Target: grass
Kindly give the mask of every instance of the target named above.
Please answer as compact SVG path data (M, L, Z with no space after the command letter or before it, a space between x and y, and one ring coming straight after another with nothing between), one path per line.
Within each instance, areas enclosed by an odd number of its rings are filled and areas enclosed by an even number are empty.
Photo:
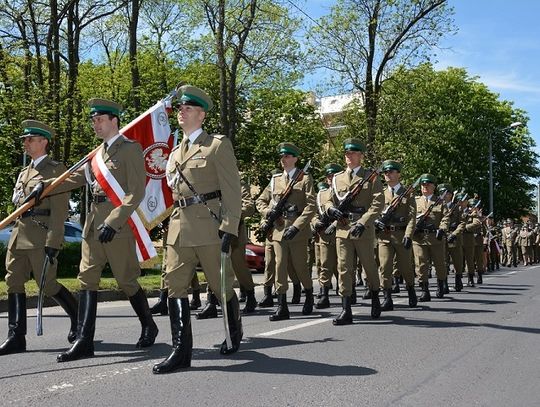
M161 270L145 270L145 275L138 279L139 283L143 289L147 292L159 289L161 282ZM101 278L99 288L101 290L119 290L116 280L112 277L107 275ZM78 292L80 288L79 281L75 278L60 278L57 280L71 292ZM25 287L27 296L37 296L38 292L38 287L35 281L32 279L26 283ZM4 300L7 299L7 287L5 281L0 281L0 300ZM198 272L198 277L200 282L206 282L203 272Z

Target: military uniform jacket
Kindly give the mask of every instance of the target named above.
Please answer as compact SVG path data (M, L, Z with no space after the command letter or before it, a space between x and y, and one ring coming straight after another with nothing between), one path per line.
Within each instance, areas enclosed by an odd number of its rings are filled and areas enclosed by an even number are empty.
M400 199L401 201L392 215L389 221L386 222L387 227L391 229L392 226L397 227L406 227L404 236L411 238L413 234L416 223L416 202L414 197L410 194ZM390 206L394 199L407 190L402 184L399 190L394 192L394 197L388 187L384 189L385 209ZM387 232L384 232L377 235L379 239L383 238Z
M449 225L448 232L456 236L456 241L447 244L451 248L463 245L463 234L465 230L465 221L463 218L462 211L458 204L453 204L456 205L449 209Z
M184 152L185 140L172 151L169 158L166 171L169 184L175 201L192 198L194 194L178 174L179 168L199 195L207 194L219 191L221 198L207 200L208 206L218 218L219 222L212 217L207 207L200 202L183 208L178 206L171 215L167 241L167 245L179 245L179 247L191 247L220 244L218 230L237 236L242 209L242 197L239 173L232 145L229 139L222 135L210 135L203 131L195 140L188 150Z
M324 190L318 191L317 195L316 200L317 211L319 215L323 215L326 209L324 205L325 202L329 202L331 198L332 190L333 189L329 188ZM323 229L320 233L315 232L319 242L322 242L326 244L335 244L335 239L336 235L335 232L329 235L325 234ZM312 222L313 226L319 218L318 216L314 217Z
M51 211L49 216L36 215L21 217L16 220L8 245L8 249L30 249L41 248L46 246L57 249L61 248L64 238L64 222L68 215L68 205L69 195L66 193L56 194L45 197L39 205L30 210L43 211ZM47 156L34 168L28 166L23 169L16 182L14 199L17 206L21 206L25 197L31 192L38 182L57 177L67 170L64 165L51 159Z
M466 221L465 230L468 234L472 233L474 238L475 245L478 246L483 245L483 224L477 214L473 213L466 216Z
M247 230L244 222L245 218L250 217L256 212L255 202L252 197L250 192L250 188L247 182L243 179L241 179L241 191L242 199L241 216L239 224L238 235L238 240L240 244L246 244L248 241Z
M290 226L294 226L300 230L291 241L302 240L308 240L311 236L310 222L316 212L315 203L315 194L313 186L313 182L310 174L304 174L301 180L295 184L286 202L283 216L274 223L271 239L277 241L281 241L285 229ZM260 195L256 202L257 208L263 217L276 205L287 187L289 182L285 173L281 173L273 176L269 184Z
M434 242L435 237L433 231L440 229L447 232L449 225L449 217L447 205L442 203L434 206L429 215L426 219L423 225L419 225L421 229L414 235L414 239L417 241L428 238L427 236L433 236L428 239ZM417 212L419 216L425 213L431 204L437 200L437 196L432 195L430 199L426 201L425 196L421 195L416 197ZM424 233L424 231L431 231L428 233Z
M516 242L517 233L515 229L507 226L502 229L502 238L503 244L508 245L514 245Z
M116 207L108 200L98 203L92 203L83 230L83 237L86 238L93 232L94 239L98 239L99 233L97 229L101 224L105 223L113 228L116 232L114 239L132 237L133 233L127 221L131 215L138 207L144 198L146 181L146 173L142 149L140 144L121 135L106 151L103 144L96 154L101 154L107 167L125 193L121 206ZM90 183L91 194L95 197L105 197L106 193L94 178L89 163L88 167L84 167L65 181L58 189L63 190L70 190L82 186L86 183Z
M350 234L350 230L357 222L363 224L367 230L373 227L373 223L380 215L383 209L384 205L383 184L377 176L374 181L365 183L363 188L354 198L352 202L352 209L348 215L348 219L337 223L336 237L354 239ZM354 176L350 179L350 169L336 174L333 179L332 186L332 192L330 200L325 206L337 206L349 190L353 189L355 185L370 175L371 171L361 167Z

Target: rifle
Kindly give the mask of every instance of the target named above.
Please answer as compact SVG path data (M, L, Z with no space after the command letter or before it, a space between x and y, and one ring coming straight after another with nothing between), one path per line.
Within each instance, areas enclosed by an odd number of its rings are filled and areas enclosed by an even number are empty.
M414 233L420 232L423 228L421 226L425 225L425 222L435 206L440 205L443 201L448 192L449 191L445 191L442 195L439 195L437 199L433 202L430 205L426 210L425 212L417 216L417 221Z
M376 177L380 174L381 169L379 168L372 171L369 175L347 192L336 208L340 211L344 213L350 211L354 198L356 197L363 188L366 183L374 181ZM327 235L332 235L337 227L336 221L339 219L334 219L325 212L321 217L321 219L318 225L318 230L326 230L323 232Z
M257 238L262 242L267 237L270 231L274 226L275 222L281 217L285 207L285 205L289 197L292 192L294 185L298 183L303 177L307 172L311 164L311 160L309 160L303 169L296 172L293 178L289 182L285 190L276 204L272 209L272 211L259 228L256 233Z
M384 224L390 220L393 214L397 209L399 205L403 198L407 197L414 189L416 189L420 182L420 176L415 182L399 195L393 198L390 204L382 213L378 221Z

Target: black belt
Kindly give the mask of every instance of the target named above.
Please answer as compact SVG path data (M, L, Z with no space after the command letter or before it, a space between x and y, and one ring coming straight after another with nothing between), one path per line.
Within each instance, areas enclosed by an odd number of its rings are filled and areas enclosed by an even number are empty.
M179 200L174 202L174 206L180 208L184 208L190 206L194 204L202 203L203 200L206 201L219 198L221 197L221 191L217 190L209 193L201 194L197 196L193 196L179 199Z
M363 207L354 207L349 210L346 213L347 218L351 221L355 220L355 217L358 217L362 215L366 212L366 209Z
M37 209L35 208L25 212L21 215L21 218L25 218L31 216L50 216L50 209Z
M94 203L101 203L106 202L111 200L105 195L91 195L90 200Z
M407 229L407 225L387 225L385 229L384 230L385 232L389 232L399 230L405 230Z

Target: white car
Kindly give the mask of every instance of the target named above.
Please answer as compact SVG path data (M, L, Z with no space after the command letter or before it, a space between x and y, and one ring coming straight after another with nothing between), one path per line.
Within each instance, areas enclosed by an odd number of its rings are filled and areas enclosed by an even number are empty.
M64 224L64 242L82 242L82 228L80 224L73 222L66 221ZM1 230L0 231L0 242L6 245L8 244L10 237L14 224L12 224L7 227Z

